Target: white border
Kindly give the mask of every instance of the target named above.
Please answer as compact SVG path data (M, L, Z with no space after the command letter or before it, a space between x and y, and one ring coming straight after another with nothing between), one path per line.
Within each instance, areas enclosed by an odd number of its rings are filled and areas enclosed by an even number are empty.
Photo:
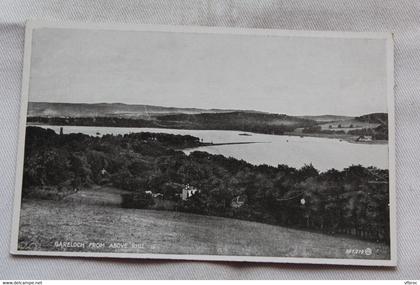
M114 24L56 23L30 20L26 24L21 103L16 171L15 191L10 254L21 255L87 257L131 258L152 259L223 261L286 263L326 264L341 265L386 266L397 266L396 222L395 153L394 91L394 62L393 37L392 33L350 32L331 32L279 30L214 27L198 27L176 26ZM37 28L50 28L104 30L127 31L152 31L156 32L226 34L241 35L296 37L333 38L364 39L382 39L386 41L387 55L387 89L388 105L389 139L388 143L389 155L389 188L390 210L390 260L348 259L320 258L286 257L233 256L215 255L159 254L116 253L80 252L30 251L17 249L21 200L26 122L29 90L30 68L32 40L32 31Z

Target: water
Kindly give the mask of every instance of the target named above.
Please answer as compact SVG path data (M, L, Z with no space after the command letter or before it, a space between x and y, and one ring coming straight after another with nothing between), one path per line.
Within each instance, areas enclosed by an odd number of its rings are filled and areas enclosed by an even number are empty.
M374 166L383 169L388 169L388 144L359 144L342 141L337 139L291 136L284 136L249 133L249 136L239 135L245 133L238 131L202 130L186 130L170 129L148 128L126 128L104 127L72 126L63 126L64 133L81 133L93 136L100 136L106 134L125 134L137 132L145 132L164 133L186 135L191 135L200 138L204 142L221 143L244 142L253 142L255 143L247 144L207 146L183 150L188 154L196 150L205 151L212 154L220 154L225 156L244 160L255 165L264 164L275 166L282 164L298 168L311 163L320 171L324 171L333 168L340 170L354 164L360 164L364 166ZM52 129L59 134L60 126L50 126L44 125L40 127Z

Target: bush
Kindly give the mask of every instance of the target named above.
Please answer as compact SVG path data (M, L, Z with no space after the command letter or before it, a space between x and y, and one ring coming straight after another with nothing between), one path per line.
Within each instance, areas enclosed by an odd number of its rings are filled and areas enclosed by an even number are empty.
M154 205L154 201L152 196L143 192L139 192L137 193L129 194L125 194L121 195L122 197L122 201L121 206L124 208L129 208L144 209L150 207Z

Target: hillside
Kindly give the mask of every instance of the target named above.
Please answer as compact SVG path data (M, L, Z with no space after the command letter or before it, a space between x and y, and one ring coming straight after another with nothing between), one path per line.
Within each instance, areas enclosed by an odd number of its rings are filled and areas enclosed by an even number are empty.
M355 117L348 116L330 115L316 115L312 116L299 116L304 119L313 120L319 123L331 122L335 122L349 120L353 119Z
M69 204L64 202L33 200L27 200L22 203L19 238L20 249L24 244L31 245L31 250L51 250L55 251L66 250L74 251L81 249L73 248L61 249L53 246L55 241L66 241L66 239L89 242L104 243L106 247L99 249L87 248L83 251L154 253L225 255L235 255L320 258L356 258L389 259L389 247L383 244L371 242L340 236L335 237L322 234L247 221L177 212L118 208L74 203ZM346 254L346 249L367 249L372 249L372 255ZM129 243L128 248L117 249L109 247L110 243ZM130 247L133 243L140 245L136 248Z
M369 114L361 116L355 118L356 121L383 125L387 126L388 124L388 115L385 113L373 113Z
M320 172L310 164L298 169L282 165L276 167L267 165L253 165L243 160L197 151L187 154L179 150L200 145L199 138L187 135L176 135L146 132L96 137L80 134L57 134L53 130L36 127L28 127L26 131L25 158L22 195L24 199L60 199L69 194L108 204L110 195L104 190L109 187L132 192L122 196L121 206L125 207L150 209L156 206L145 191L162 194L164 200L170 202L177 211L250 220L282 226L295 226L332 233L339 232L357 236L365 239L385 241L389 240L388 219L388 171L354 165L340 171L334 170ZM192 185L201 191L191 199L184 200L179 197L185 185ZM231 204L235 197L242 197L245 202L238 208ZM308 203L303 210L299 201L303 196ZM87 195L85 190L97 191L96 195ZM370 212L363 211L369 204ZM370 181L381 182L371 184ZM337 211L343 214L337 216Z

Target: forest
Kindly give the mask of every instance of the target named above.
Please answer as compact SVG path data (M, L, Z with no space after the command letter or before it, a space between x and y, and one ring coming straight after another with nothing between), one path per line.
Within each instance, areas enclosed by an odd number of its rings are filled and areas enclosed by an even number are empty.
M298 169L283 165L275 167L264 165L255 166L242 160L196 151L187 156L181 149L199 146L200 142L197 137L156 133L135 133L123 135L104 135L100 137L94 137L82 134L56 134L53 130L27 126L26 133L23 184L23 199L58 199L82 188L88 188L94 185L111 185L117 188L127 190L133 194L124 196L126 207L143 208L153 207L156 202L148 193L161 193L165 200L171 201L176 207L172 210L253 221L333 234L349 235L368 240L389 243L389 207L388 170L352 165L340 171L332 169L321 173L310 164ZM179 197L184 185L191 185L200 191L185 201ZM233 202L238 200L243 201L239 206ZM45 189L49 189L48 195L44 195Z

